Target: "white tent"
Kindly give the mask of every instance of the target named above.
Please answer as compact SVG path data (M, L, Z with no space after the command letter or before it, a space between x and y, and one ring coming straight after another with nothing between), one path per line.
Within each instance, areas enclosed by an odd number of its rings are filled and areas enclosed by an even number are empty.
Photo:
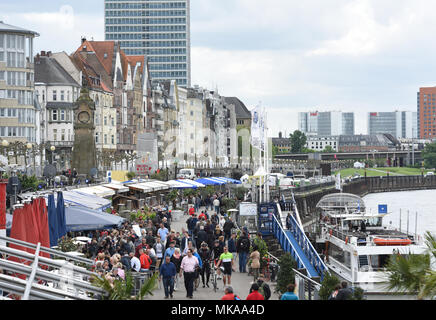
M102 186L92 186L90 187L81 188L74 190L76 191L88 194L92 194L101 197L109 197L115 195L115 191L113 189L104 187Z
M357 161L354 163L354 168L364 168L365 166L365 164L363 163L361 163Z

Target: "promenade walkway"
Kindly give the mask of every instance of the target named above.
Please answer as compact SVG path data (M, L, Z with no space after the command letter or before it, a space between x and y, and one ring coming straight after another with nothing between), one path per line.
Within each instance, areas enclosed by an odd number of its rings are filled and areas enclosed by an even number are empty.
M202 288L201 277L200 278L200 284L197 290L194 292L193 299L186 298L186 291L184 285L183 276L177 281L179 282L177 291L175 291L173 295L175 300L220 300L224 293L224 286L222 280L218 280L218 289L215 293L210 280L209 284L210 288ZM250 287L253 281L253 277L246 274L248 273L239 273L239 263L237 258L234 267L237 271L232 273L232 281L231 285L235 293L243 300L248 296ZM189 216L185 215L178 221L173 221L170 227L176 231L182 232L182 228L187 229L186 222ZM164 299L164 291L162 287L154 290L153 296L148 296L147 299L154 300L160 300ZM278 294L272 292L272 295L270 299L278 300ZM270 283L269 284L272 291L274 291L275 285ZM203 206L200 210L206 210ZM213 212L208 210L208 214Z

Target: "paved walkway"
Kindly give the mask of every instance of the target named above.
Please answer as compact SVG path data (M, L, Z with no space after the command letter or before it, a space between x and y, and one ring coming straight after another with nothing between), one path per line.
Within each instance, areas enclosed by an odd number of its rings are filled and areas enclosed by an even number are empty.
M200 283L198 289L194 292L193 299L186 298L186 291L184 285L183 276L178 279L178 288L173 295L173 299L182 300L220 300L224 293L224 286L222 280L218 280L218 289L215 293L210 280L209 283L210 288L204 287L203 289L200 276ZM248 273L238 273L239 265L238 259L236 259L234 267L237 271L232 273L231 284L235 293L243 300L248 296L250 287L253 281L253 277L246 274ZM189 216L185 215L178 221L172 221L171 225L171 229L181 232L182 228L187 229L186 222ZM160 284L160 288L158 288L153 292L154 296L148 296L148 299L153 300L161 300L165 297L163 288ZM272 297L269 299L277 299L278 295L272 292ZM275 285L270 283L269 284L273 292ZM200 211L205 209L203 206ZM213 213L208 210L207 212Z

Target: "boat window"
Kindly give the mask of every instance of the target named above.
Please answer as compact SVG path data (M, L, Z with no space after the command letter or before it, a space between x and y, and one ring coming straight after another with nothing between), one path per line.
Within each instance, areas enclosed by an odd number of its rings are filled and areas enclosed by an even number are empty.
M340 248L332 243L330 243L329 246L328 250L329 252L329 256L332 257L339 262L351 269L351 255L348 251L344 251Z
M381 227L382 225L382 218L378 217L380 218L376 218L368 219L366 225L368 227Z

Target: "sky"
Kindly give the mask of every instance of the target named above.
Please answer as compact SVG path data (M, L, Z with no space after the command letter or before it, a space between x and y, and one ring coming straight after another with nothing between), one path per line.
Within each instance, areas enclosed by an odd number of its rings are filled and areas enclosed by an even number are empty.
M355 134L367 134L367 112L401 110L416 111L416 94L420 87L434 86L436 82L436 46L432 31L436 29L434 14L436 4L435 0L304 0L191 0L191 56L192 84L216 90L223 96L237 96L250 110L260 103L268 112L269 136L277 136L280 130L287 135L298 128L298 111L355 111ZM78 47L82 36L96 40L104 40L104 0L37 0L3 0L0 4L0 21L36 31L40 34L35 43L35 53L42 50L55 52L62 51L71 53Z

